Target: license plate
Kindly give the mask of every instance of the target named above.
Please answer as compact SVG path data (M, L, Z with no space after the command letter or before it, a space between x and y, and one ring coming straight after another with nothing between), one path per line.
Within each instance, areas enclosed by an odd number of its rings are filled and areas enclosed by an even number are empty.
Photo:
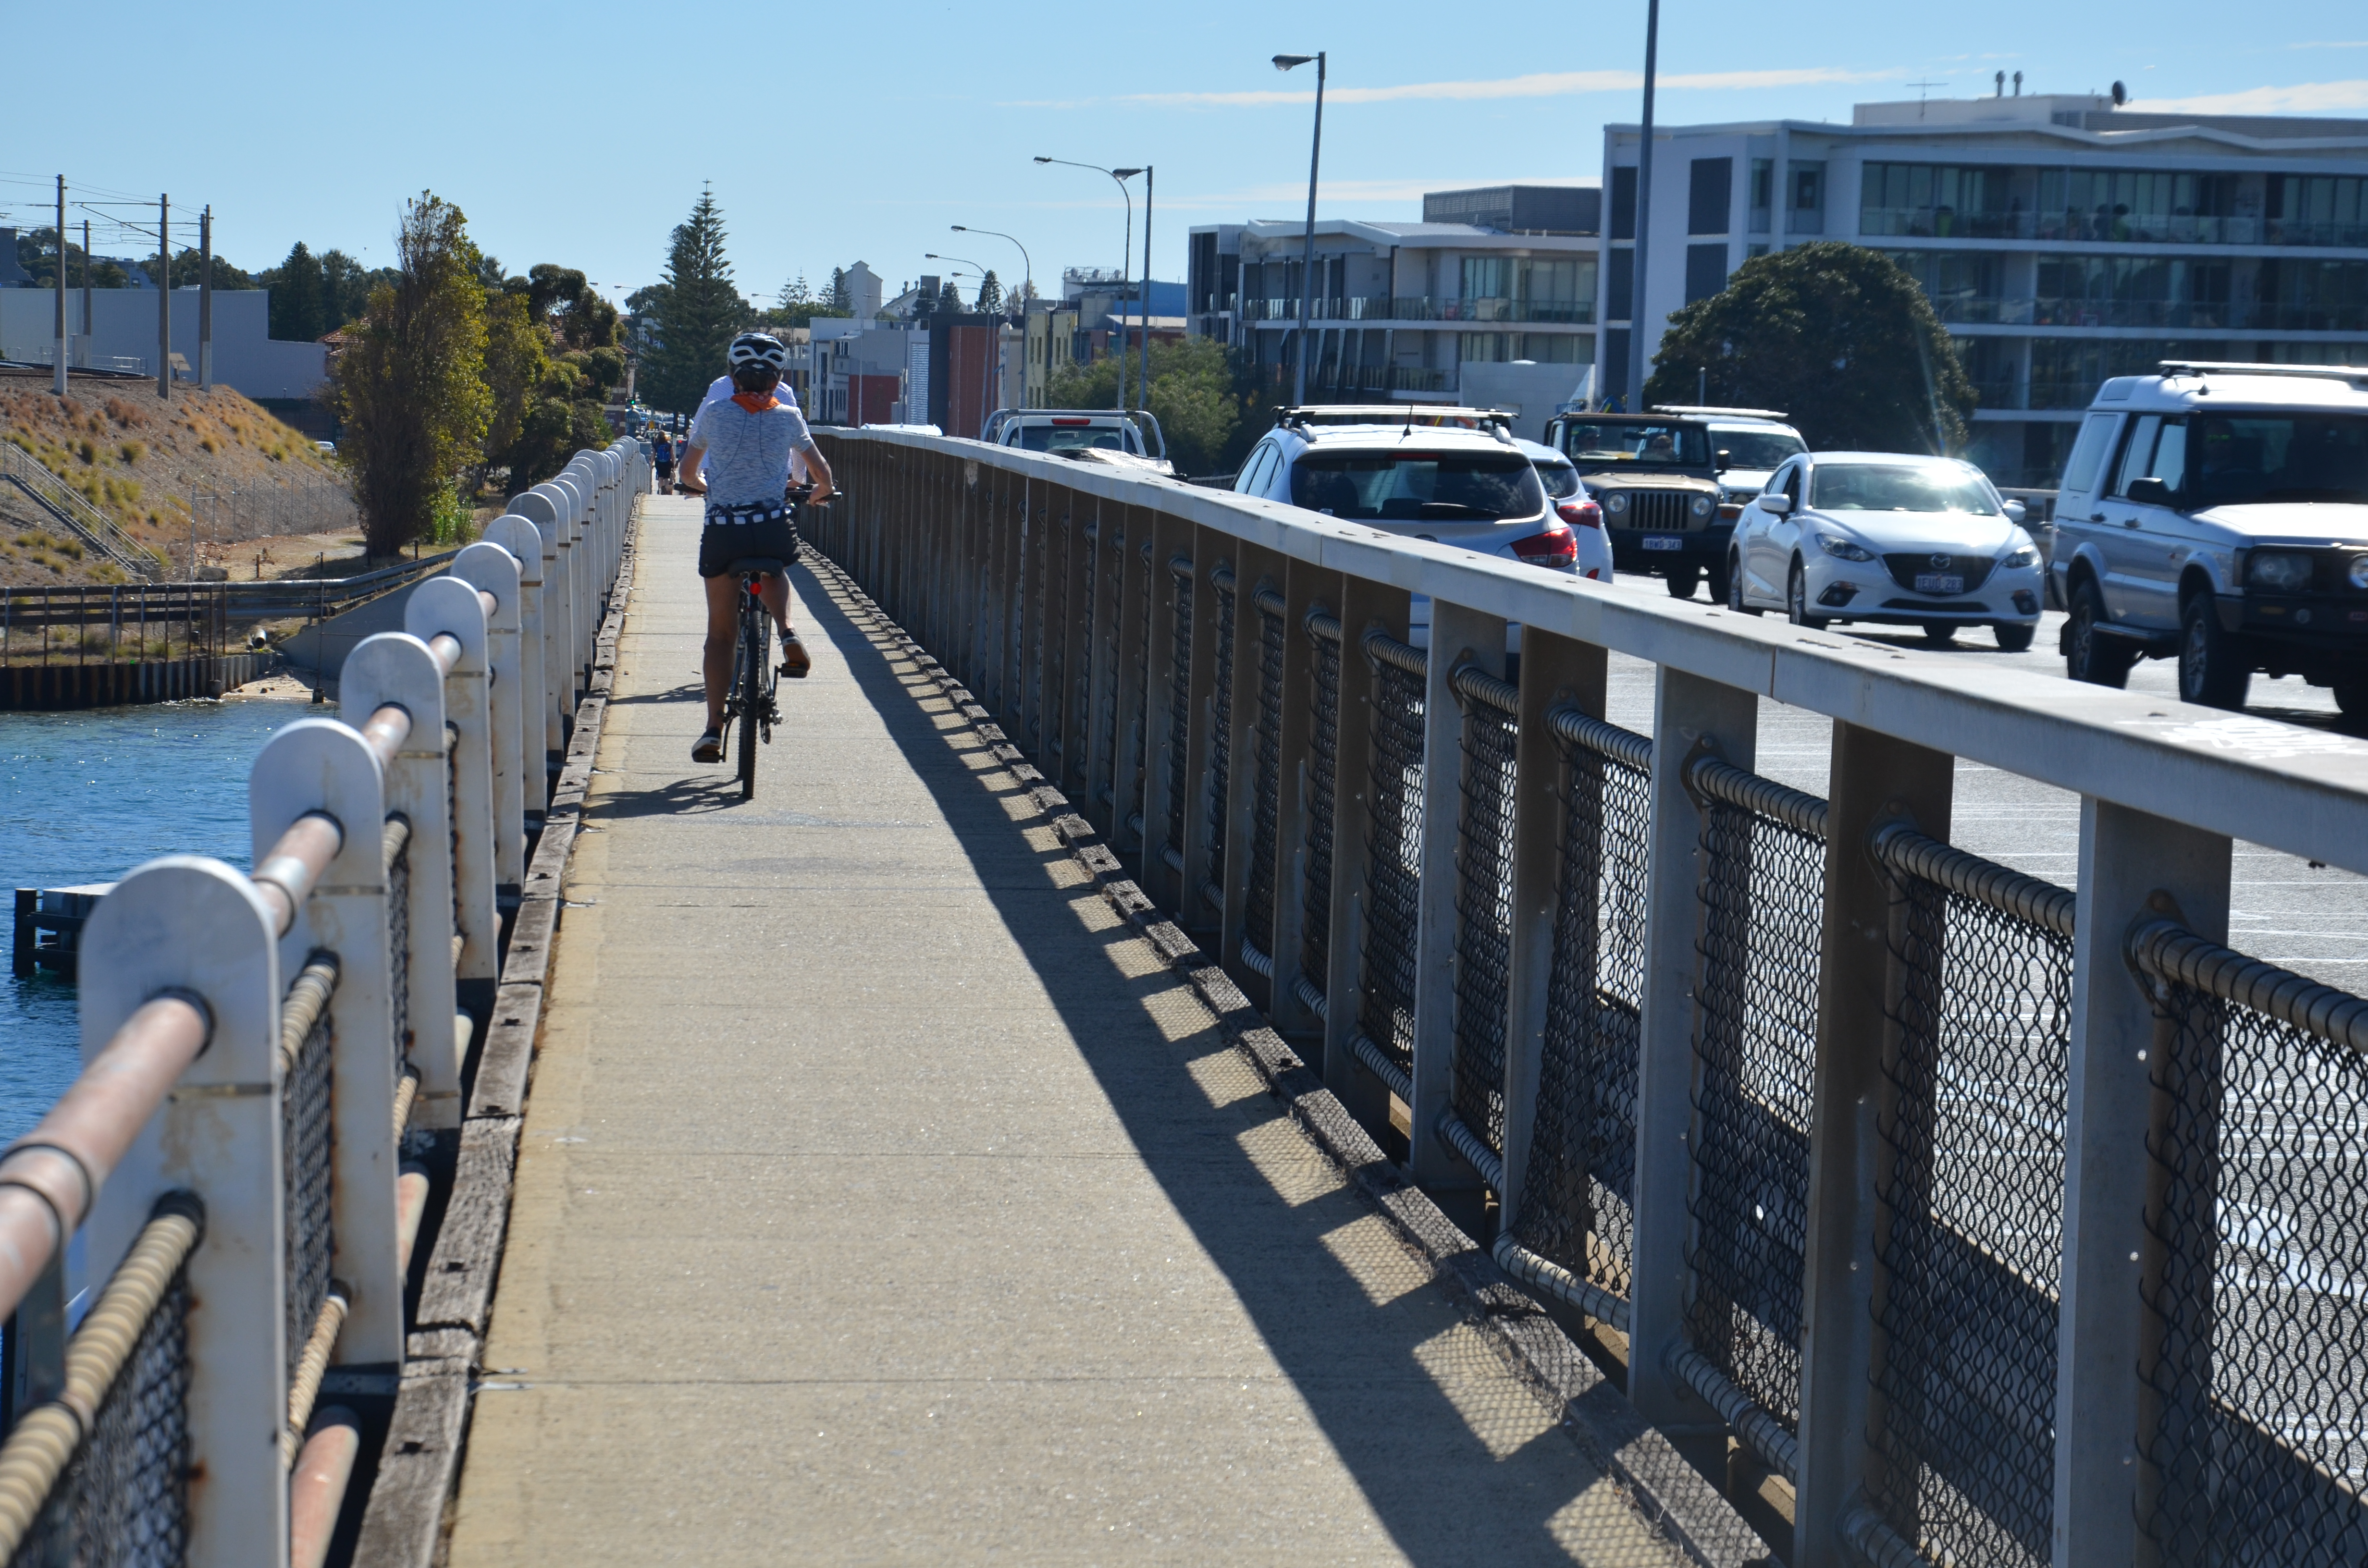
M1646 535L1640 540L1641 548L1649 551L1682 551L1685 542L1679 538L1672 536Z
M1919 592L1941 595L1956 595L1964 592L1964 579L1961 574L1919 574L1915 578L1915 589Z

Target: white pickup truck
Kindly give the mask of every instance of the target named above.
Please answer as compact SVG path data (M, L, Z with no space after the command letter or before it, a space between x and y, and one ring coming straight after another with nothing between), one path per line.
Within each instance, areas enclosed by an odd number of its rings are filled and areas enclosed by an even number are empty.
M989 415L980 439L995 444L1091 462L1103 462L1172 476L1174 472L1156 418L1146 410L1002 409Z

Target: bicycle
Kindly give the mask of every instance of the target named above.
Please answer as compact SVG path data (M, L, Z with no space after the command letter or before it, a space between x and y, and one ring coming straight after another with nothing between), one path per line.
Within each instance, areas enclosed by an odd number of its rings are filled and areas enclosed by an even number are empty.
M773 556L735 559L727 569L740 583L732 682L725 701L723 731L728 748L736 722L738 733L738 772L743 801L753 799L756 778L756 746L760 743L769 745L773 726L782 722L777 699L780 673L769 657L774 621L759 598L764 578L770 574L785 576L788 562ZM788 496L792 525L811 487L793 488Z

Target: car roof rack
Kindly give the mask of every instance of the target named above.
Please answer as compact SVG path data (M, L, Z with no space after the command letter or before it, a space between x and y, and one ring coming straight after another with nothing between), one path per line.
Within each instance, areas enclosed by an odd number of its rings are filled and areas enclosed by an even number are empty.
M1790 417L1784 411L1748 408L1702 405L1650 405L1651 413L1707 416L1748 417L1782 421Z
M1495 426L1509 430L1514 415L1507 411L1454 405L1407 403L1362 404L1342 403L1280 406L1277 410L1277 425L1297 428L1331 425L1411 425L1429 428L1462 426L1475 429Z
M2187 374L2202 376L2214 374L2286 377L2306 379L2340 381L2355 386L2368 386L2368 366L2321 366L2284 363L2257 363L2167 359L2157 362L2160 372L2167 377Z

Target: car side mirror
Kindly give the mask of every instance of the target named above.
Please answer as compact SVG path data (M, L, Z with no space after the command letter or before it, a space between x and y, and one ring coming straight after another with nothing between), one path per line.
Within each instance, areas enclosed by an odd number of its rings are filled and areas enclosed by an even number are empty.
M2125 497L2136 505L2170 506L2171 494L2166 483L2158 477L2146 477L2132 480Z
M1791 510L1792 503L1790 495L1782 493L1762 494L1758 501L1763 511L1775 516L1784 516Z
M1732 466L1730 449L1718 449L1714 455L1716 471L1723 472Z
M2014 499L2006 499L2003 505L2003 511L2008 520L2018 526L2024 525L2027 516L2027 508L2021 501Z

